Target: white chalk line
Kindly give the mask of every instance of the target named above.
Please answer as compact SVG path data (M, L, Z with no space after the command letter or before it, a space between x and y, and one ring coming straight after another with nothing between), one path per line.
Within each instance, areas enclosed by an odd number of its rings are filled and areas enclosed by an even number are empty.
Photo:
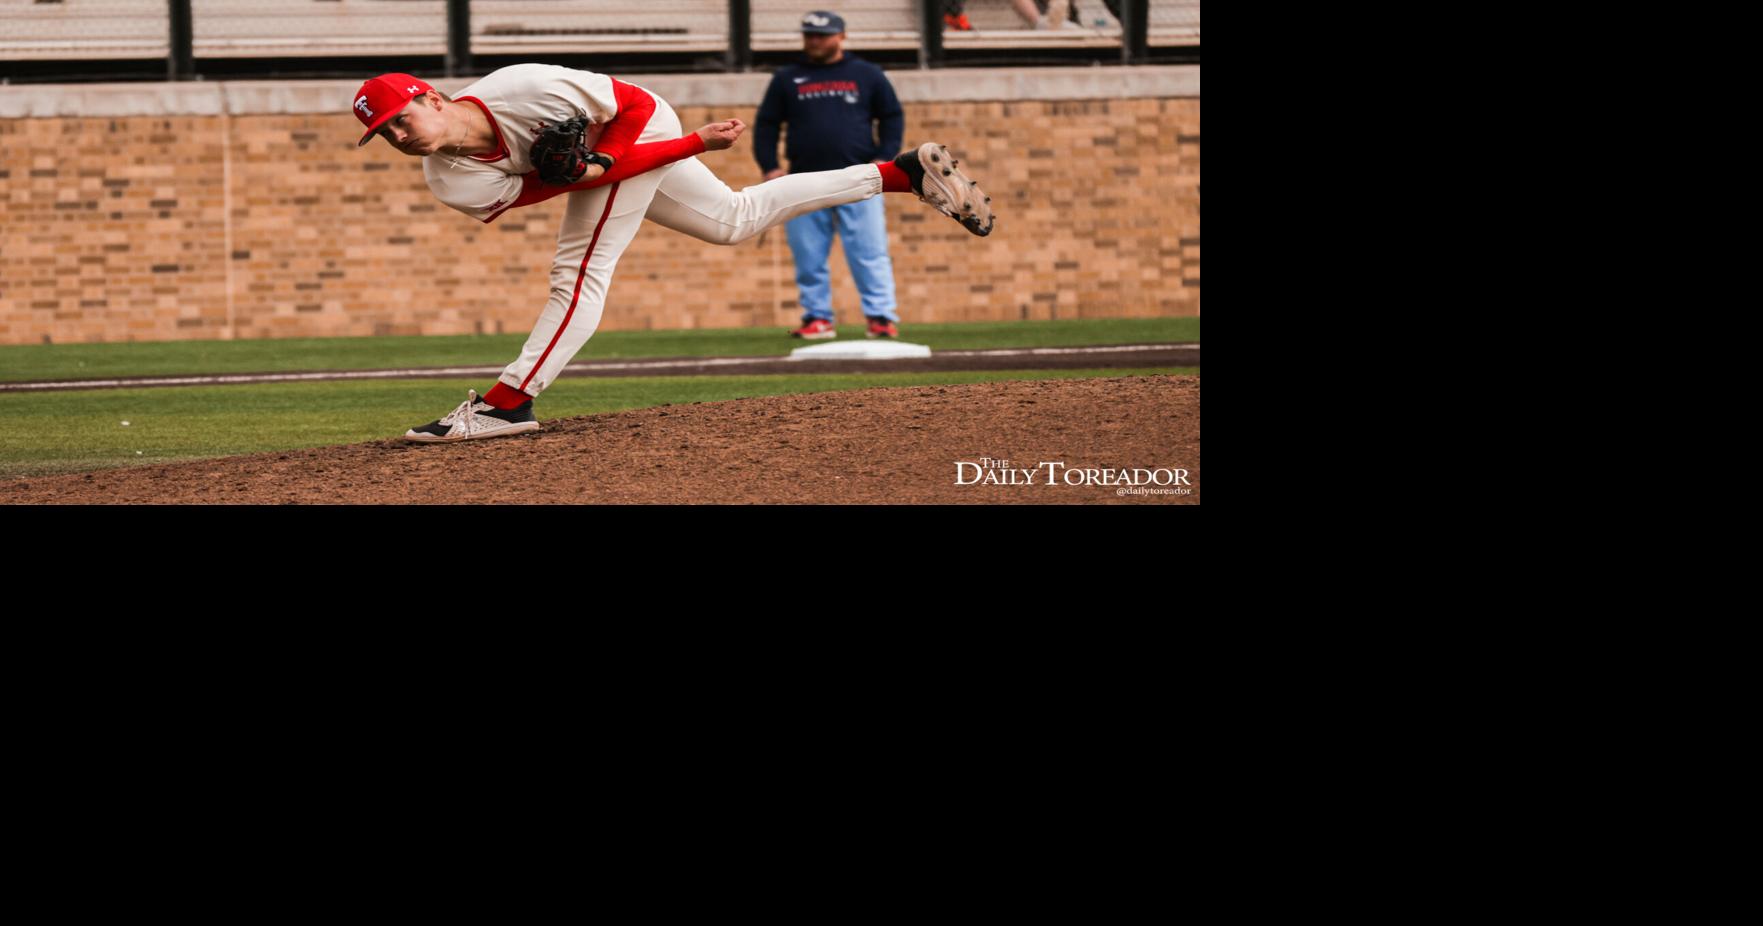
M0 391L45 391L79 389L279 383L285 382L364 380L477 376L497 376L504 370L505 366L474 366L470 367L434 367L365 371L342 371L83 380L75 381L0 383ZM565 371L658 370L735 366L792 362L792 357L761 357L681 359L619 362L613 361L588 361L569 364ZM973 350L949 350L936 352L932 358L910 358L915 359L1112 354L1198 348L1197 342L1184 344L1128 345L1096 347ZM850 362L860 365L871 361L857 359Z

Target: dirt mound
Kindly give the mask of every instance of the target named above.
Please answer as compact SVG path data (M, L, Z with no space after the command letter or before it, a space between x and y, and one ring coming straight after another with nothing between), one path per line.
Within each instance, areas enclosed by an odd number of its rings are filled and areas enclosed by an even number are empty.
M702 503L1199 503L1200 385L1197 377L1144 376L878 389L680 405L544 421L544 431L510 438L421 446L398 440L0 482L0 503L144 504Z

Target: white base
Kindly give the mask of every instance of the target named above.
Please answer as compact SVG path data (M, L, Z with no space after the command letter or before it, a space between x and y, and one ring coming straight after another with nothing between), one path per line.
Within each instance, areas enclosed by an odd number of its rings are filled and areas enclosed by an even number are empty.
M928 346L885 339L853 340L855 339L793 349L788 359L793 360L881 360L929 357L932 353Z

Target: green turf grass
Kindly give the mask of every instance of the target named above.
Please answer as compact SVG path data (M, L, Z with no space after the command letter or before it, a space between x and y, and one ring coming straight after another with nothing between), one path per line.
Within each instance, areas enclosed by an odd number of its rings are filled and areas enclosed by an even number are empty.
M90 390L35 394L0 394L0 479L351 443L401 436L407 428L440 418L482 382L467 380L261 384L236 386ZM992 381L1165 374L1198 375L1198 368L1161 368L812 375L568 378L558 380L535 405L541 420L671 404L718 401L757 396L877 387L975 383Z
M526 335L510 335L151 342L53 345L0 345L0 382L201 374L375 369L467 365L504 365L517 355ZM928 345L934 350L1199 342L1198 317L903 325L901 340ZM619 359L680 356L781 356L809 342L788 338L783 327L676 331L607 331L597 333L576 359ZM847 323L840 327L840 340L864 338L863 325Z

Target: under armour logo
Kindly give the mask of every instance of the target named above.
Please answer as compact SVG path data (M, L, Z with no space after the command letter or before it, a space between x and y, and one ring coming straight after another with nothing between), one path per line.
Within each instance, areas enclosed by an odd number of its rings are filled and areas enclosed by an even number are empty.
M414 94L418 91L418 87L414 85L407 87L406 92Z
M815 14L807 14L803 20L804 24L819 26L826 26L830 24L830 20L826 17Z
M360 110L369 119L375 118L374 114L367 104L367 96L364 94L355 101L354 108Z

